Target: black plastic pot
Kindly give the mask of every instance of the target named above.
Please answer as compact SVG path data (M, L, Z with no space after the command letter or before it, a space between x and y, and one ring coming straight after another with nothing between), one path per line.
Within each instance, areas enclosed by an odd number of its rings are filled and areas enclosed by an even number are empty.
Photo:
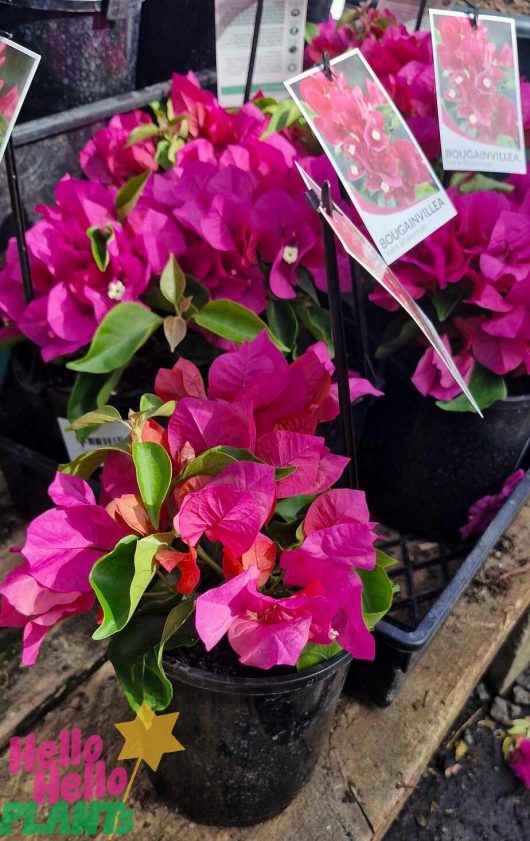
M214 0L145 0L142 12L138 66L138 81L140 85L148 85L170 78L173 72L185 73L189 70L215 69L215 12ZM332 0L309 0L308 9L308 20L316 22L324 20L328 17Z
M184 665L172 657L164 660L166 672L174 687L172 709L181 712L174 734L187 750L164 756L154 779L155 786L164 799L195 822L212 825L239 826L254 824L269 819L282 811L307 783L329 734L333 716L351 658L347 653L342 653L323 664L303 672L278 676L266 675L246 678L221 676Z
M411 385L393 381L387 386L384 397L374 402L369 409L360 446L360 468L361 486L366 492L369 506L373 516L399 531L436 540L450 541L459 539L459 528L466 523L469 507L481 497L498 492L504 481L517 466L530 439L530 395L524 395L497 402L484 411L484 420L474 413L447 412L438 408L430 398L423 398Z
M76 106L132 90L135 86L136 66L142 0L0 0L0 28L10 33L14 40L42 55L42 59L22 111L22 121L48 115Z

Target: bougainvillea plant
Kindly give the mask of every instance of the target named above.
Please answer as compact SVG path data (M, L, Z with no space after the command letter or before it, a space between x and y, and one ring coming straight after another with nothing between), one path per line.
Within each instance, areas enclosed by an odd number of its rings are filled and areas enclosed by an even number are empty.
M509 395L510 390L529 391L522 378L530 374L530 181L528 176L513 176L504 182L478 174L459 173L451 178L449 194L459 214L392 265L398 277L435 323L437 328L482 409ZM321 24L307 48L308 59L313 62L325 48L332 57L358 45L405 118L429 159L438 165L440 151L431 38L430 32L410 33L388 13L380 19L373 11L367 19L348 15L341 21ZM413 384L423 394L435 398L442 409L457 411L473 410L449 377L430 348L426 349L412 323L402 312L389 322L376 354L382 359L403 347ZM530 84L522 79L520 85L527 147L530 143ZM470 62L458 23L456 41L446 60ZM398 308L385 292L377 288L369 296L376 305L394 313ZM483 75L475 74L477 84L482 84Z
M514 774L522 783L525 788L530 790L530 718L514 720L512 727L508 731L503 743L503 753L506 761Z
M359 658L373 659L375 646L370 631L390 606L393 590L385 569L392 561L373 547L376 536L362 491L333 488L348 460L330 452L316 430L318 423L337 416L338 404L332 364L324 344L315 344L290 365L263 332L252 342L217 358L211 366L207 389L197 367L184 359L157 374L154 394L147 394L125 422L110 405L77 420L75 427L92 426L111 420L123 423L129 435L122 445L83 453L57 473L49 492L55 507L36 518L28 527L21 565L12 571L1 586L0 625L23 627L23 664L34 664L45 635L55 623L74 614L89 611L96 599L100 608L94 639L109 640L109 653L126 696L135 709L145 700L154 709L165 709L172 696L162 665L162 651L201 642L208 652L225 636L242 664L266 670L278 665L306 668L344 649ZM100 502L86 480L102 465ZM166 428L155 418L166 419Z

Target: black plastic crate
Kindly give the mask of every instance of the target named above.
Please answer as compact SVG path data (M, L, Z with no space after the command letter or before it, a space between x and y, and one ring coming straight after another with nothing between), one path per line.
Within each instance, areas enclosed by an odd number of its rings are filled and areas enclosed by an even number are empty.
M429 557L417 557L416 547L429 542L401 535L389 540L381 540L380 547L393 557L401 556L397 565L388 572L400 587L390 613L378 625L375 632L377 656L374 662L354 661L349 671L346 690L382 706L392 702L405 678L424 652L484 563L530 496L530 470L498 513L490 525L472 548L468 544L442 546Z

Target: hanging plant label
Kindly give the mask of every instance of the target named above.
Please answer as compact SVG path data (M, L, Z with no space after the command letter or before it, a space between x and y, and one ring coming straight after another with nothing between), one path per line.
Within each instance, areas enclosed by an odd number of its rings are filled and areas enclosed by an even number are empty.
M301 70L304 50L304 32L307 9L307 0L263 0L263 6L251 92L261 91L265 97L272 97L277 100L287 98L283 83L286 77ZM247 76L257 8L257 0L215 0L216 41L216 58L219 102L225 107L242 106Z
M462 12L431 10L430 17L443 167L448 170L526 174L527 170L523 126L515 23L513 19L484 15L475 16Z
M127 435L128 431L126 427L119 423L109 423L103 424L96 428L93 433L89 434L81 444L78 439L75 432L69 430L70 425L70 421L61 417L57 419L63 440L65 446L68 454L69 460L74 460L79 455L102 447L115 446L123 442Z
M2 160L6 147L27 94L41 57L32 51L10 40L4 36L0 36L0 161Z
M384 261L373 246L355 225L348 219L337 205L333 203L330 214L320 202L318 210L330 226L348 254L357 262L388 292L416 323L463 393L468 399L478 414L482 417L482 412L460 373L454 361L433 324L399 280L393 271ZM297 162L297 168L306 186L321 201L322 189Z
M401 115L358 49L354 49L329 62L329 77L318 66L287 81L286 86L297 103L337 173L385 261L393 262L454 216L456 212L425 156Z

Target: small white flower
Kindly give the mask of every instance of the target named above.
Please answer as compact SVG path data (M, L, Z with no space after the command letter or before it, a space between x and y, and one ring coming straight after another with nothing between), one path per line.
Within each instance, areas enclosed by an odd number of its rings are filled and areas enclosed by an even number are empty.
M352 143L350 143L347 150L350 155L354 155L356 150L356 146Z
M299 252L297 246L289 245L284 247L282 254L283 260L290 265L296 263L298 256Z
M126 290L126 288L122 281L116 280L117 281L112 281L108 284L107 293L108 297L112 300L121 301Z
M477 123L477 117L473 114L471 114L468 119L471 124L474 125Z
M483 86L487 89L491 88L492 82L490 78L486 77L485 77L482 82Z
M455 77L454 81L456 85L458 85L462 84L463 80L463 76L459 75Z
M372 138L376 141L378 141L380 140L382 136L380 132L376 129L373 129L371 133Z
M352 165L349 170L349 173L352 178L354 178L358 175L359 171L357 166L353 165Z
M384 181L382 181L380 187L380 188L383 193L387 193L390 191L390 187L388 183Z
M449 89L447 92L447 97L450 99L455 99L456 95L456 91L453 89Z
M339 636L339 632L336 630L332 628L331 627L329 634L330 638L333 640L334 640Z

